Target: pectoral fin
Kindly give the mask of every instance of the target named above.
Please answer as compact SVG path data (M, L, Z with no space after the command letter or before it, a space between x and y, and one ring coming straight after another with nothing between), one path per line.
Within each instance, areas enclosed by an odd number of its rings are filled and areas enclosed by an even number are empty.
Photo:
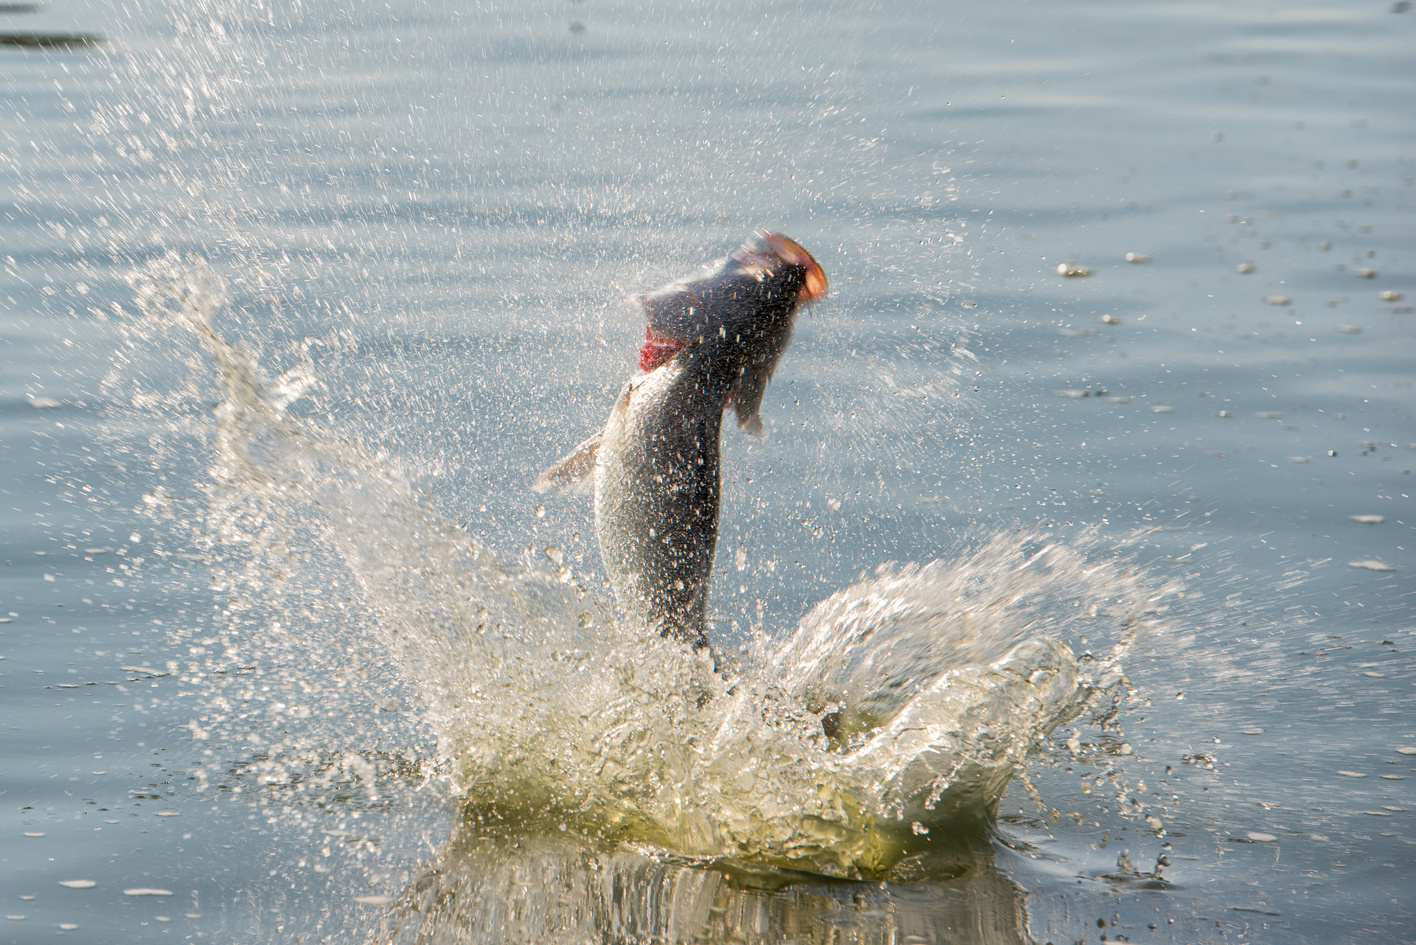
M768 378L756 372L752 365L748 365L730 390L729 402L736 415L739 428L754 436L761 436L763 431L763 423L758 413L764 396Z
M603 429L583 441L541 474L532 484L532 490L541 493L552 493L560 495L587 494L593 491L595 470L598 452L603 436Z

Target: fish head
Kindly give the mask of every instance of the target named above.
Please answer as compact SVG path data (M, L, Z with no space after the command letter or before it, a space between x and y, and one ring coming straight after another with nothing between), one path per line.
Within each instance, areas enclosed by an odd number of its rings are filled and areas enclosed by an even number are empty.
M639 350L639 367L650 372L676 358L712 358L714 369L730 373L733 378L727 401L738 414L739 425L756 432L762 427L757 412L768 380L791 337L794 316L801 306L827 297L827 275L811 254L793 240L775 232L761 231L736 251L692 277L635 298L646 317L645 341Z

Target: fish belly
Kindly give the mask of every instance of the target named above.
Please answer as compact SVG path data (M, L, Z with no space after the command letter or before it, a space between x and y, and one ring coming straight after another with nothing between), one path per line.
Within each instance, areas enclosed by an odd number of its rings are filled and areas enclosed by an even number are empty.
M626 384L606 425L595 472L595 517L602 556L619 604L627 618L665 636L671 635L697 646L706 646L705 608L716 543L720 485L718 440L722 419L722 392L714 392L675 362Z

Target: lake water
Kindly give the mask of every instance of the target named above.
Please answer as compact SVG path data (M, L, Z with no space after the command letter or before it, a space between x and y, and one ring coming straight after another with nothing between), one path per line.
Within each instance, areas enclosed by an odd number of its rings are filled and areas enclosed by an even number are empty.
M0 941L451 941L1270 942L1416 941L1416 508L1416 111L1416 12L1406 2L629 4L596 0L464 5L111 1L0 7L0 181ZM633 363L643 324L626 297L691 272L765 225L800 240L830 274L832 296L803 315L766 398L761 441L728 429L713 633L744 680L731 692L678 651L614 635L587 500L536 496L528 482L600 423ZM806 610L889 562L937 562L916 581L902 565L871 586L936 610L954 653L944 715L963 745L942 802L887 824L850 820L875 756L826 749L787 682L810 657ZM1070 653L1011 676L993 661L1026 638L1064 642ZM1042 691L1072 665L1089 681L1080 715ZM823 634L823 667L891 649ZM992 819L986 781L1014 775Z

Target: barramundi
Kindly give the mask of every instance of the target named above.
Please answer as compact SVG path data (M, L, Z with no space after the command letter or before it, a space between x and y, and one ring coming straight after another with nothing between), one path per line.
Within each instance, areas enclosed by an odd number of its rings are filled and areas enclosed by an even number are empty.
M602 430L580 444L535 480L536 491L575 492L593 486L595 525L603 561L624 618L652 632L681 639L697 649L708 645L705 611L717 538L720 491L720 432L724 413L731 407L741 428L759 436L763 427L759 411L768 382L791 337L794 318L801 305L825 298L829 287L824 270L803 247L783 235L763 231L726 258L685 279L635 298L648 323L638 362L642 372L625 383Z

